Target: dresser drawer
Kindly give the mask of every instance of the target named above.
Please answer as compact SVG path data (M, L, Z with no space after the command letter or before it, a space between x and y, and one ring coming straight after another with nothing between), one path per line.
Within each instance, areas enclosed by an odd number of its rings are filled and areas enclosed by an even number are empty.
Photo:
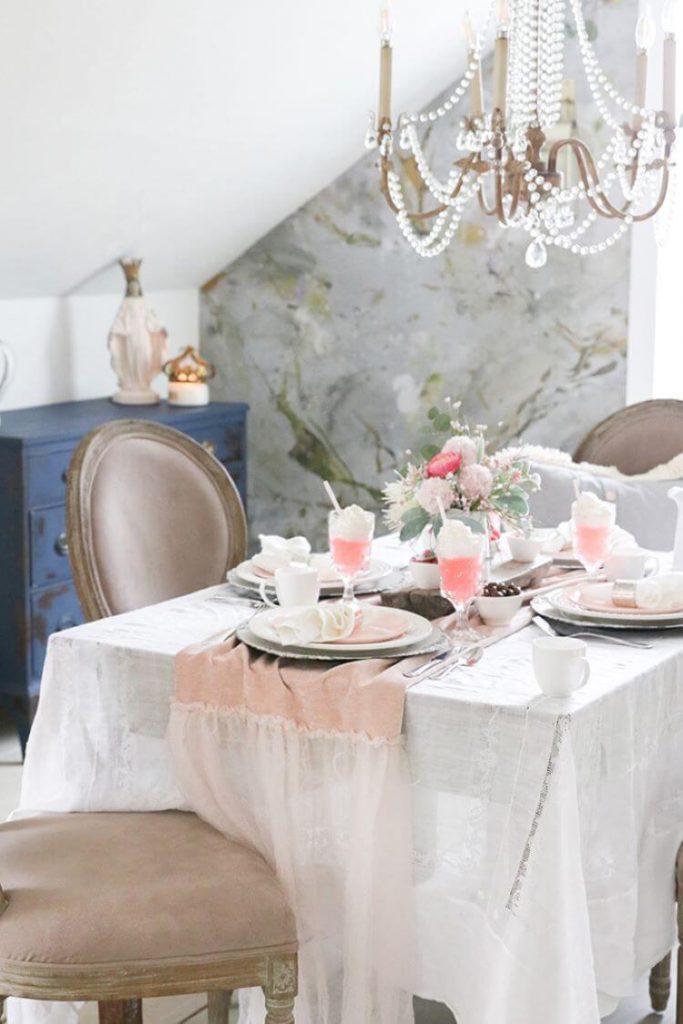
M70 628L83 622L84 618L73 585L68 582L31 594L31 658L33 678L38 678L42 672L48 637L52 633Z
M186 430L187 435L199 443L214 455L221 462L232 462L243 458L243 431L239 426L231 424L209 424L204 427L199 427Z
M65 498L65 487L68 468L74 448L69 448L63 450L42 454L30 454L27 460L27 503L29 508L53 505L62 503Z
M52 582L70 579L71 575L66 539L65 510L63 506L29 512L31 587L43 586Z

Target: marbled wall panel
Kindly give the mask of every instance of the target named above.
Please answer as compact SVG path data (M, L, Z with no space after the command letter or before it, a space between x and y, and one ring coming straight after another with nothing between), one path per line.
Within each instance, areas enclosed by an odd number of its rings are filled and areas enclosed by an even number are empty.
M554 249L545 268L531 271L523 262L528 236L501 230L471 210L461 226L460 237L442 257L423 261L407 248L379 194L372 153L277 228L205 287L202 306L202 346L219 368L213 396L246 400L251 404L250 434L251 514L253 532L277 528L319 537L325 501L320 479L333 480L343 498L374 504L380 486L412 442L429 406L446 395L461 398L469 421L489 423L496 442L519 438L571 449L591 425L624 403L629 254L628 238L601 255L583 259ZM591 14L598 34L597 51L621 88L630 92L635 0L601 1ZM606 135L586 97L579 91L580 132L598 142Z

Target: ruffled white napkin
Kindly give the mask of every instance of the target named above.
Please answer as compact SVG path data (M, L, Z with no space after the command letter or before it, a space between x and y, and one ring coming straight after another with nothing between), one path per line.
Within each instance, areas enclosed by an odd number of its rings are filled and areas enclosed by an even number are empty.
M637 607L651 611L666 611L683 609L683 572L671 572L637 581L635 589L635 599Z
M352 606L334 602L293 610L273 619L271 624L277 633L279 641L285 646L292 645L301 646L316 642L331 642L347 638L353 631L355 624L355 613Z
M252 557L253 564L262 570L273 574L278 568L287 567L293 562L308 562L311 550L311 546L306 538L302 536L298 536L288 539L275 535L259 535L261 546L261 551Z

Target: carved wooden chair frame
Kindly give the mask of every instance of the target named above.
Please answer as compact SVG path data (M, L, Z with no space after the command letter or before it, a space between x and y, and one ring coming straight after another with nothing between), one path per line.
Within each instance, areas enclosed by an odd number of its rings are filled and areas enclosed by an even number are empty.
M223 506L228 527L229 543L224 573L246 557L247 529L245 513L240 496L228 472L220 462L198 443L170 427L134 420L109 422L93 430L81 440L73 456L68 470L66 499L67 519L67 538L75 588L83 611L89 621L113 615L102 585L92 539L92 521L90 511L90 496L95 475L101 459L114 443L124 438L136 438L155 441L165 445L186 457L198 467L212 483Z

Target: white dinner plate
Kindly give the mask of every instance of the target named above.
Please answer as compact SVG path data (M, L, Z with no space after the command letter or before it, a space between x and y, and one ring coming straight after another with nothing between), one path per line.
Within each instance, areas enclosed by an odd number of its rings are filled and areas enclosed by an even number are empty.
M440 628L432 625L430 634L423 641L394 650L378 651L358 651L349 648L349 645L339 645L331 652L300 648L267 641L255 635L250 628L251 623L246 623L237 629L236 636L239 641L256 650L273 656L297 660L328 661L332 662L364 660L376 657L395 658L407 658L425 654L434 654L449 648L449 640Z
M254 591L259 591L261 584L265 583L266 589L270 593L275 591L274 577L260 575L255 571L251 559L241 563L228 573L228 581L237 586ZM359 576L357 582L357 590L366 591L387 577L393 571L391 566L384 562L376 559L371 559L368 570ZM332 595L341 593L343 586L341 579L336 580L327 580L321 583L321 593L325 595Z
M620 614L594 613L581 609L575 604L565 604L551 600L557 591L533 598L530 605L534 612L542 617L568 624L596 629L596 628L625 630L647 630L683 628L683 617L661 616L655 619L640 614L636 615Z
M345 651L357 654L370 654L399 651L404 648L410 647L425 641L432 632L433 626L428 620L412 612L386 607L381 607L382 618L395 619L406 625L406 631L403 635L379 642L351 644L347 642L316 642L298 646L299 650L330 653ZM250 619L249 626L251 633L257 638L289 650L289 645L282 644L272 621L286 615L288 610L279 608L259 612Z
M571 587L567 587L549 592L546 596L552 605L565 614L579 614L582 618L593 620L600 624L606 620L653 624L679 622L683 625L683 610L673 610L653 612L645 612L641 610L616 607L602 610L584 607L577 599L577 592L586 582Z

